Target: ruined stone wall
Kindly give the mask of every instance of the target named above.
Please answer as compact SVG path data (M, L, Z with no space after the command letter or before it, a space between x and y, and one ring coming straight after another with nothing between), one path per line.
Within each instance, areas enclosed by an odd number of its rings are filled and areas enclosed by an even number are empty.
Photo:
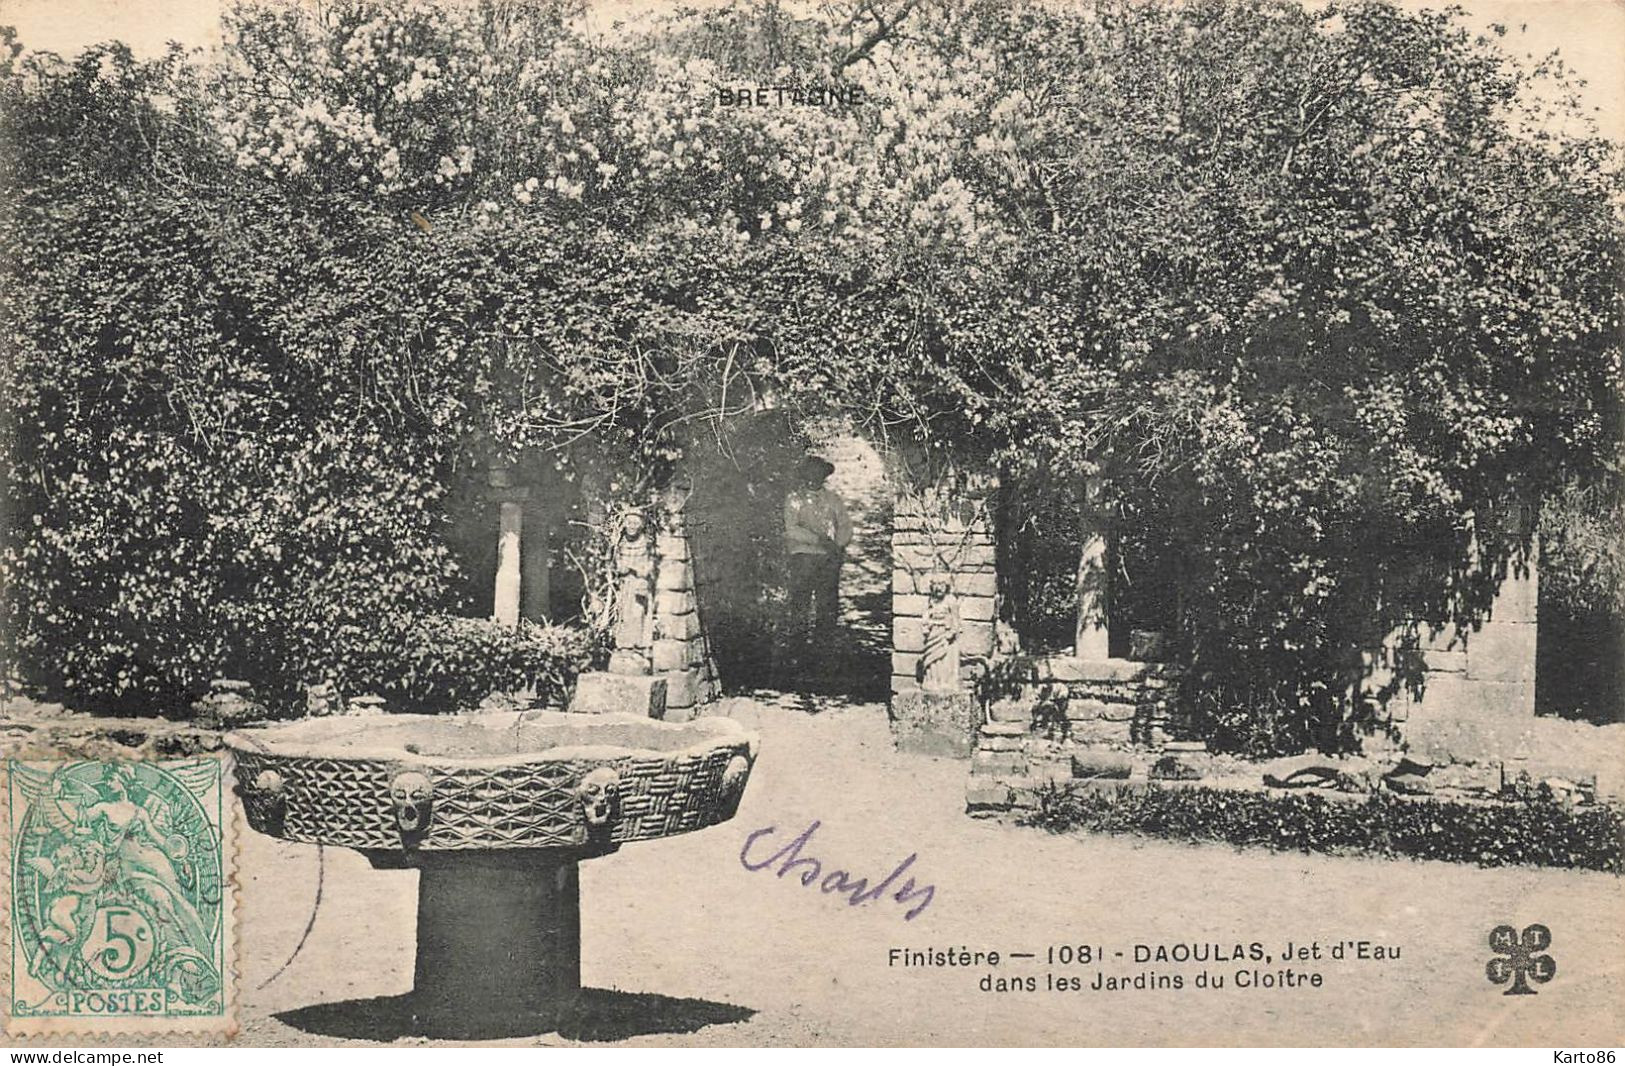
M987 721L978 729L966 804L972 814L992 814L1035 806L1037 790L1054 778L1073 752L1158 751L1170 742L1177 730L1173 694L1179 671L1175 665L1115 659L1094 660L1062 656L1043 658L1013 658L999 665L1000 690L988 706Z
M1403 689L1387 701L1386 714L1409 749L1425 757L1446 760L1460 746L1482 746L1477 738L1488 731L1514 734L1534 718L1537 635L1538 572L1532 559L1523 570L1509 573L1500 584L1487 619L1475 630L1450 625L1434 630L1422 626L1419 646L1413 653L1421 658L1422 690L1419 695ZM1382 681L1385 673L1379 666L1373 680Z

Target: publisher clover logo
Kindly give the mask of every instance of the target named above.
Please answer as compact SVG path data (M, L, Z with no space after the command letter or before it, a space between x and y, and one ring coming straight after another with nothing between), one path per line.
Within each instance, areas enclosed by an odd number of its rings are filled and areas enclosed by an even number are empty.
M1552 979L1556 971L1555 959L1544 951L1553 943L1549 928L1538 923L1524 927L1520 935L1511 924L1496 926L1488 936L1489 947L1498 955L1487 962L1486 973L1489 981L1497 985L1512 984L1503 995L1534 995L1536 991L1529 982L1544 984Z

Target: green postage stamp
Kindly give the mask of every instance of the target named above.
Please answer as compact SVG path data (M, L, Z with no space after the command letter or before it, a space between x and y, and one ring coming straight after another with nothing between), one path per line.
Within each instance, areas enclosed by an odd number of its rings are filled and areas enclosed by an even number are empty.
M8 1035L90 1035L106 1033L229 1033L234 1027L234 819L219 757L196 757L177 761L8 761L6 765L9 845L9 987L5 1026Z

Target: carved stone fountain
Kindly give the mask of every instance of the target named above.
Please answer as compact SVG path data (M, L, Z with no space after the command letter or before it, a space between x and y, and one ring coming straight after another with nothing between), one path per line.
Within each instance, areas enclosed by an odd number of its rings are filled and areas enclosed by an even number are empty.
M420 870L413 1016L426 1034L510 1029L523 1018L545 1032L567 1017L579 991L579 860L606 855L626 844L700 829L730 819L736 811L754 760L758 739L729 718L670 723L625 714L581 715L534 711L469 715L314 719L226 734L248 820L253 829L284 840L354 848L380 868Z

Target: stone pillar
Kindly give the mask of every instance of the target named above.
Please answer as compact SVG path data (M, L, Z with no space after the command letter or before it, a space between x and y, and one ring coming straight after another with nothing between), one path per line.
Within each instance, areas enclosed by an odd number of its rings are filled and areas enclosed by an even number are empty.
M547 512L541 501L532 499L527 507L520 556L520 612L524 618L534 622L546 621L550 612L549 526Z
M523 508L519 502L503 501L500 505L499 528L493 614L497 621L505 625L514 626L518 623L521 583L521 540Z
M1109 658L1109 568L1107 523L1099 505L1101 484L1098 478L1089 478L1086 483L1084 516L1076 587L1077 609L1074 650L1075 657L1087 660L1104 660Z
M617 711L679 721L692 719L700 706L717 698L721 691L700 618L691 545L683 509L685 495L674 491L663 500L660 527L651 547L653 574L648 646L636 656L619 652L611 659L608 671L581 674L569 708L573 711L592 712Z
M662 528L655 542L656 572L656 593L654 607L654 639L650 657L655 672L667 679L667 720L683 720L694 716L699 706L719 696L715 667L711 660L699 610L696 572L685 510L686 493L672 489L665 498Z

